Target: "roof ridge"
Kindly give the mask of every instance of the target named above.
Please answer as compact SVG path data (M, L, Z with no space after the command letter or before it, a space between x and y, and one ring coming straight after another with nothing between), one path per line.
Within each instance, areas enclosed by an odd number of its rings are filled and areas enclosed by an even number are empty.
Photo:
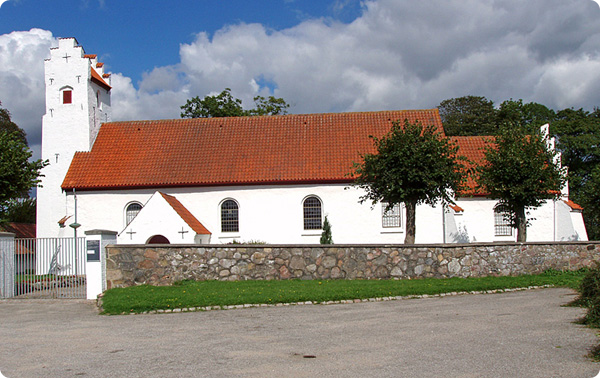
M197 120L206 120L249 119L274 118L320 116L342 116L362 114L366 115L371 114L398 113L412 113L419 112L423 113L437 111L436 107L431 109L388 110L374 111L337 112L315 113L302 113L294 114L272 115L263 115L253 116L249 115L245 116L215 117L180 118L153 119L122 121L113 121L104 123L104 124L129 123L165 122L174 121L181 122Z

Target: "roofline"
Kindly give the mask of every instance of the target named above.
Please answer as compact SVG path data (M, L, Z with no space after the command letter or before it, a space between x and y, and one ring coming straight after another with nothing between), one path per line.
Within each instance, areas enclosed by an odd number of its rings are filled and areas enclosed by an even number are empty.
M202 119L206 120L209 119L231 119L229 118L241 119L245 118L256 119L263 117L273 118L280 117L293 117L312 116L345 115L368 114L385 113L408 112L406 113L415 112L423 112L440 111L436 108L429 109L415 109L393 110L367 111L343 112L309 113L300 113L271 115L249 116L216 117L198 118L183 118L161 119L132 120L130 121L116 121L106 122L102 124L120 124L124 123L128 124L149 123L160 121L162 122L167 121L188 121ZM391 121L397 121L396 119Z
M113 190L149 189L165 188L216 187L227 186L225 187L238 186L250 186L273 185L279 185L283 184L288 185L325 184L351 184L355 181L352 179L324 179L322 180L279 180L255 181L223 182L215 182L200 184L187 183L169 184L138 185L114 186L84 186L80 187L74 186L61 186L62 190L68 192L74 189L78 191L90 191Z

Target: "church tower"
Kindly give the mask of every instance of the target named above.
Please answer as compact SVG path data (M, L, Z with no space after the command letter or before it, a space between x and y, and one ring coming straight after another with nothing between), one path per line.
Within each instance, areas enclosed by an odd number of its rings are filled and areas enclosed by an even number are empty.
M73 222L74 211L72 201L68 202L68 196L61 189L62 183L76 151L90 151L101 124L111 120L110 75L105 73L103 63L97 62L97 56L86 54L75 38L60 38L58 47L52 48L50 59L45 60L46 111L42 119L42 145L41 154L43 160L48 160L49 165L42 170L42 186L37 191L37 237L72 236L72 229L64 227Z

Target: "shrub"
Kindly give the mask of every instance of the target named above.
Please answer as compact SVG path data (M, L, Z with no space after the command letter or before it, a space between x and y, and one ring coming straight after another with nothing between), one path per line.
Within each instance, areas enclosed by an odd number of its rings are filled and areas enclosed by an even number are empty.
M327 216L325 216L322 234L320 240L320 244L333 244L332 234L331 225L329 221Z
M600 328L600 297L596 297L589 303L587 312L584 318L584 323L592 327L596 328Z
M600 298L600 266L596 265L596 266L588 271L585 275L581 283L580 290L580 296L577 301L578 304L585 306L591 306L595 300Z

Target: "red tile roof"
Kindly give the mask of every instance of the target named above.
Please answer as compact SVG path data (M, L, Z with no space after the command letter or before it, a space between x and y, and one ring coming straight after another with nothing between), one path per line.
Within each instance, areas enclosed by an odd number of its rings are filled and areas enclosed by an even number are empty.
M96 65L96 68L100 68L104 66L104 63L100 62L99 61Z
M97 58L97 54L86 54L85 53L84 58L92 59L96 59Z
M436 126L443 133L443 128L437 109L420 110L244 117L117 122L103 124L91 151L76 153L62 185L63 189L90 190L200 186L299 183L348 183L352 181L347 175L352 169L353 162L359 162L361 153L375 152L370 135L381 137L389 131L393 121L419 121L423 124Z
M91 68L91 79L99 85L107 90L110 90L111 88L104 80L94 69L95 68Z
M457 213L460 212L464 212L464 209L457 205L451 205L453 204L449 205L450 208Z
M458 155L466 157L468 161L465 165L469 168L473 168L481 164L484 160L485 156L484 157L485 148L488 144L493 142L493 137L485 136L454 136L449 138L459 146ZM477 186L474 172L467 178L466 187L462 194L472 196L484 196L489 193L485 193L480 189Z
M36 238L36 224L24 223L18 223L11 222L0 225L0 231L14 233L16 238Z
M583 207L582 207L571 200L562 200L573 210L578 211L582 211L583 209Z
M211 232L206 229L191 213L187 208L181 204L179 200L174 197L161 192L159 192L161 195L167 202L178 214L197 234L211 235Z

